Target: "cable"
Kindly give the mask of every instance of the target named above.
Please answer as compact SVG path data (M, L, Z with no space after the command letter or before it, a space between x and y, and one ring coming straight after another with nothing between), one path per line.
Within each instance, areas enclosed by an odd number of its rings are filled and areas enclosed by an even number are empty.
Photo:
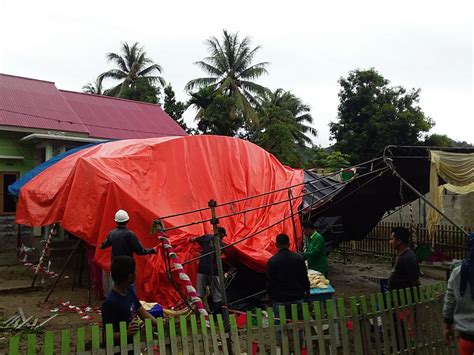
M318 190L301 195L295 196L291 198L279 201L264 205L259 206L242 211L240 211L226 215L218 216L219 219L226 218L254 211L260 209L265 208L298 199L307 196L316 194L318 192L334 187L333 185L329 185ZM165 231L169 231L178 229L202 223L206 223L211 221L211 218L195 221L181 225L170 227L172 228L166 228ZM367 173L355 177L350 181L354 181L361 178L374 173L388 169L385 167L379 169L371 171ZM340 184L340 186L334 191L339 191L343 187L347 185L347 182ZM329 195L327 195L320 199L314 202L319 203L323 199ZM290 188L286 188L282 190L289 189Z
M271 228L278 224L279 224L292 217L290 216L286 216L270 225L239 240L233 243L221 247L221 251L227 248L235 245L250 238L254 237L254 236ZM211 254L213 252L209 252L201 255L192 259L186 261L181 264L185 265L198 260L206 256ZM338 190L336 190L324 197L327 197L334 193L338 192ZM318 203L322 200L318 200L320 201L317 201L313 204L307 207L311 207L317 203ZM339 188L342 189L342 187Z
M154 132L138 130L136 129L118 128L107 126L92 124L82 122L76 122L64 120L61 120L43 116L31 114L27 114L22 112L17 112L17 111L0 108L0 111L19 114L43 119L53 121L60 123L68 123L72 125L79 125L88 127L103 128L111 129L121 131L127 131L132 132L145 133L149 134L151 133L156 134L161 134L169 136L184 136L173 133L167 132L154 131Z
M251 238L258 234L271 228L278 224L283 222L292 217L289 215L264 228L237 241L222 247L221 250L223 250L227 248L235 245L241 242ZM379 176L375 176L361 185L359 185L356 189L352 191L337 202L342 201L356 192L362 188L382 174L389 169L386 167L365 174L360 177L365 176L378 172L380 172ZM340 190L346 186L342 184L338 189L333 191L322 199L317 201L306 207L307 208L311 208L319 203L324 204L330 199L331 195L336 194ZM185 265L198 260L203 257L211 254L212 253L207 253L186 261L181 264ZM325 207L321 212L325 211L329 208Z
M252 196L234 200L222 203L217 206L217 208L225 206L231 204L237 203L256 198L260 197L274 193L279 192L296 187L307 184L311 184L315 182L329 178L337 175L341 172L339 171L326 175L317 177L307 181L286 187L273 190ZM184 215L189 214L201 212L209 209L207 207L196 209L164 216L160 217L162 220ZM367 161L350 167L346 169L356 168L380 160L382 160L382 157L378 157ZM358 177L356 176L354 179Z
M217 217L220 219L227 218L241 214L243 214L264 208L269 207L294 200L307 196L312 195L316 193L329 188L335 187L331 185L332 186L327 186L319 190L307 193L303 195L294 196L294 197L287 199L260 206L237 212L224 215ZM195 221L182 225L180 225L165 229L166 232L197 224L209 222L212 220L211 218L203 220ZM345 184L341 185L345 187Z

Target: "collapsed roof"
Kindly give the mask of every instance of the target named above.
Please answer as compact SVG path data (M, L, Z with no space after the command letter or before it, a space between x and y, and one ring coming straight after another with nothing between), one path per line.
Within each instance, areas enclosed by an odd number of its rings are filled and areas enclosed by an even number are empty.
M441 148L419 147L388 146L382 156L371 161L363 163L355 167L355 176L347 182L340 182L331 177L320 176L310 171L305 171L305 188L307 192L302 207L303 216L314 222L323 233L328 243L333 247L345 240L361 240L373 229L386 213L417 199L418 195L404 184L400 180L389 167L390 164L402 177L420 193L424 195L429 191L430 157L430 149L439 150L454 151L460 153L474 153L474 148Z

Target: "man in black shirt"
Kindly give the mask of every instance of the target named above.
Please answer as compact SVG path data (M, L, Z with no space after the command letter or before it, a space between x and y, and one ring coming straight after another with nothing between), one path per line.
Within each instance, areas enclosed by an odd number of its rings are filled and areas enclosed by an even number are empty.
M276 238L276 245L279 251L268 260L266 273L267 283L267 291L268 303L272 302L275 317L279 319L279 306L284 306L286 315L291 319L291 304L298 304L298 318L302 320L302 313L301 304L309 297L310 289L310 282L308 277L308 273L304 259L302 256L289 250L289 237L285 234L279 234ZM300 329L300 340L302 341L304 335L302 329ZM281 333L277 331L277 340L280 341Z
M420 285L420 279L419 281L420 274L419 267L416 256L413 250L409 248L410 231L408 229L401 227L394 227L392 231L390 242L393 247L397 250L397 254L392 272L389 279L389 290L410 288L415 287Z
M142 255L152 254L156 253L156 248L144 248L133 231L129 230L126 226L129 219L128 213L123 210L118 210L115 215L115 221L117 224L116 228L109 232L108 236L102 244L101 249L112 247L111 260L118 256L128 256L133 257L133 254Z
M205 235L192 239L193 242L197 242L201 248L201 254L206 256L201 257L199 261L196 285L196 291L199 297L203 300L206 295L206 290L208 286L211 288L212 301L213 301L212 309L214 313L220 313L222 310L222 297L217 268L217 261L215 260L214 249L214 236L210 233ZM223 239L226 235L226 230L222 227L218 227L219 238Z

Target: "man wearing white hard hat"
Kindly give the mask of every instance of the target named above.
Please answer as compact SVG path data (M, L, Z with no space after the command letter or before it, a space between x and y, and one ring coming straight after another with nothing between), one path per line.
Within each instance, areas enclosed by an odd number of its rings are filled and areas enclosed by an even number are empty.
M127 228L127 223L129 220L129 214L124 210L119 209L116 213L114 219L117 224L116 228L109 232L108 236L102 244L101 249L112 247L111 260L115 257L120 256L128 256L133 257L133 254L141 255L156 254L156 248L144 248L133 231Z

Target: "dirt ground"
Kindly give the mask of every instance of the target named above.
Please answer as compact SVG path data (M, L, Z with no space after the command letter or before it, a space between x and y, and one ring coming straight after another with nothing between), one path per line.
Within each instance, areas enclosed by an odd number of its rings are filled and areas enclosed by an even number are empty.
M88 305L88 293L87 280L83 280L84 287L76 287L72 290L73 271L67 271L52 294L48 302L43 302L50 289L54 279L46 279L43 285L38 278L36 289L30 289L33 274L31 270L22 265L0 266L0 322L7 319L18 312L20 306L27 317L32 316L39 318L39 323L56 314L58 315L44 326L44 330L58 330L67 328L74 329L80 326L100 323L100 315L95 311L101 304L102 300L97 297L92 289L91 293L91 304ZM389 261L382 259L372 258L350 257L350 260L345 260L339 255L335 254L330 257L329 279L336 292L336 297L344 297L364 295L379 292L380 288L377 282L377 278L385 278L389 275L391 267ZM421 280L423 284L443 281L443 274L430 273L426 272ZM0 331L0 354L6 348L8 337L13 334ZM84 308L89 306L93 309L80 314L73 310L73 305ZM64 305L68 300L69 304Z

